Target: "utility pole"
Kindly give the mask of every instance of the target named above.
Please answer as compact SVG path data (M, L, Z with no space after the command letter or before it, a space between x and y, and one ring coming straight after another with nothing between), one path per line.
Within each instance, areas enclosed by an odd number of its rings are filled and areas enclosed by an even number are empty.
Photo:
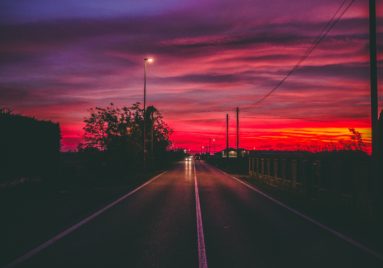
M153 162L154 156L154 113L152 113L151 116L151 159Z
M147 75L147 63L152 63L154 59L150 58L145 58L144 61L144 86L143 107L144 105L143 110L143 143L144 169L146 169L147 165L147 158L146 139L146 122L146 99Z
M372 158L375 159L378 153L378 92L377 69L377 53L376 30L376 0L369 0L369 37L370 59L370 79L371 101L371 122L372 128L371 126L372 142Z
M210 158L211 152L211 140L213 139L209 138L209 149L208 147L209 156Z
M143 112L143 148L144 166L145 171L146 169L147 164L147 160L146 141L146 89L147 71L147 58L145 58L144 61L144 89Z
M372 146L372 177L374 186L375 204L375 208L378 218L383 219L382 208L383 210L383 180L379 177L381 170L379 167L378 158L381 154L379 146L379 139L382 139L377 135L379 135L378 116L378 90L377 67L377 52L376 29L376 0L369 0L369 38L370 60L370 79L371 101L371 124Z
M226 114L226 154L227 160L229 156L228 157L229 149L229 114Z
M237 158L239 158L239 107L237 107L236 110L236 146L237 154Z

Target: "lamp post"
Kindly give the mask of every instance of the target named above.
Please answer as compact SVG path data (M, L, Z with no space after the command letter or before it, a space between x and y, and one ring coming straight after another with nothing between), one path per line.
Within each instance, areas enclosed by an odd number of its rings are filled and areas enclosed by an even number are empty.
M143 145L144 163L144 167L146 168L147 155L146 144L146 87L147 81L146 83L147 73L147 63L152 63L154 59L150 58L144 58L144 101L143 106L144 104L143 111L144 126L143 133Z
M210 157L211 151L211 143L212 139L210 137L209 140L208 151L207 149L208 153L209 158Z

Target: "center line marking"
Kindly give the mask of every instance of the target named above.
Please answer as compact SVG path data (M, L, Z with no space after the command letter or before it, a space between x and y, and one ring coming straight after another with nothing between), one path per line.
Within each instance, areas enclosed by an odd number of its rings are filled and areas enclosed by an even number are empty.
M196 171L195 164L193 161L194 177L195 192L196 210L197 230L198 248L199 268L208 268L206 253L206 249L205 244L203 227L202 218L202 214L201 212L200 203L198 185Z

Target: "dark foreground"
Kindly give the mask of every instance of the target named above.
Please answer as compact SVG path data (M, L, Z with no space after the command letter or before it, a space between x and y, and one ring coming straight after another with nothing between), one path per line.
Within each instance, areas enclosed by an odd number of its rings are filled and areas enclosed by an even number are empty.
M227 175L204 163L181 162L174 168L163 174L140 189L88 221L78 225L71 231L63 232L61 236L42 247L34 250L21 262L16 262L15 267L206 267L383 267L383 262L366 249L361 249L359 244L352 244L281 206ZM198 189L202 217L200 217L196 205L196 189ZM202 260L205 253L207 261ZM194 185L197 179L198 188Z

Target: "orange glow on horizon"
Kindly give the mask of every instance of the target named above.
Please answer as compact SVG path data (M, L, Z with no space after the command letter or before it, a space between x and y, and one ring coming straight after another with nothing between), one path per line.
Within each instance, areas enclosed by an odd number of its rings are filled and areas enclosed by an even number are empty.
M65 7L57 10L59 16L48 17L44 7L20 13L21 17L5 18L2 24L4 35L0 48L5 57L0 80L0 107L10 108L13 112L59 123L62 131L62 151L75 150L82 139L84 123L90 108L105 107L112 102L118 107L129 106L137 102L143 103L144 71L147 66L147 105L153 105L162 113L164 120L175 132L172 136L173 148L185 148L197 152L209 145L210 139L214 139L214 150L225 148L225 114L230 113L230 145L235 146L235 107L240 107L240 146L247 149L270 150L312 150L341 147L350 142L351 134L348 129L353 128L360 132L366 145L366 151L370 152L370 94L368 4L356 1L310 55L286 81L262 103L257 103L281 82L313 43L337 10L339 4L334 1L314 1L296 0L293 5L288 1L258 1L255 9L253 1L231 0L224 1L191 1L189 6L160 3L158 12L129 14L122 20L121 13L80 17L75 21ZM383 33L383 3L379 2L377 10L378 37ZM28 1L8 1L15 10L26 7ZM379 70L383 58L382 43L378 39L378 56ZM95 11L82 2L78 9ZM383 99L379 98L379 112L383 107ZM383 81L383 72L378 72L379 81ZM109 1L105 1L105 8L99 10L108 10ZM127 6L141 5L144 0ZM57 35L57 29L63 29L63 34ZM35 23L36 17L42 20ZM155 59L155 64L148 65Z

